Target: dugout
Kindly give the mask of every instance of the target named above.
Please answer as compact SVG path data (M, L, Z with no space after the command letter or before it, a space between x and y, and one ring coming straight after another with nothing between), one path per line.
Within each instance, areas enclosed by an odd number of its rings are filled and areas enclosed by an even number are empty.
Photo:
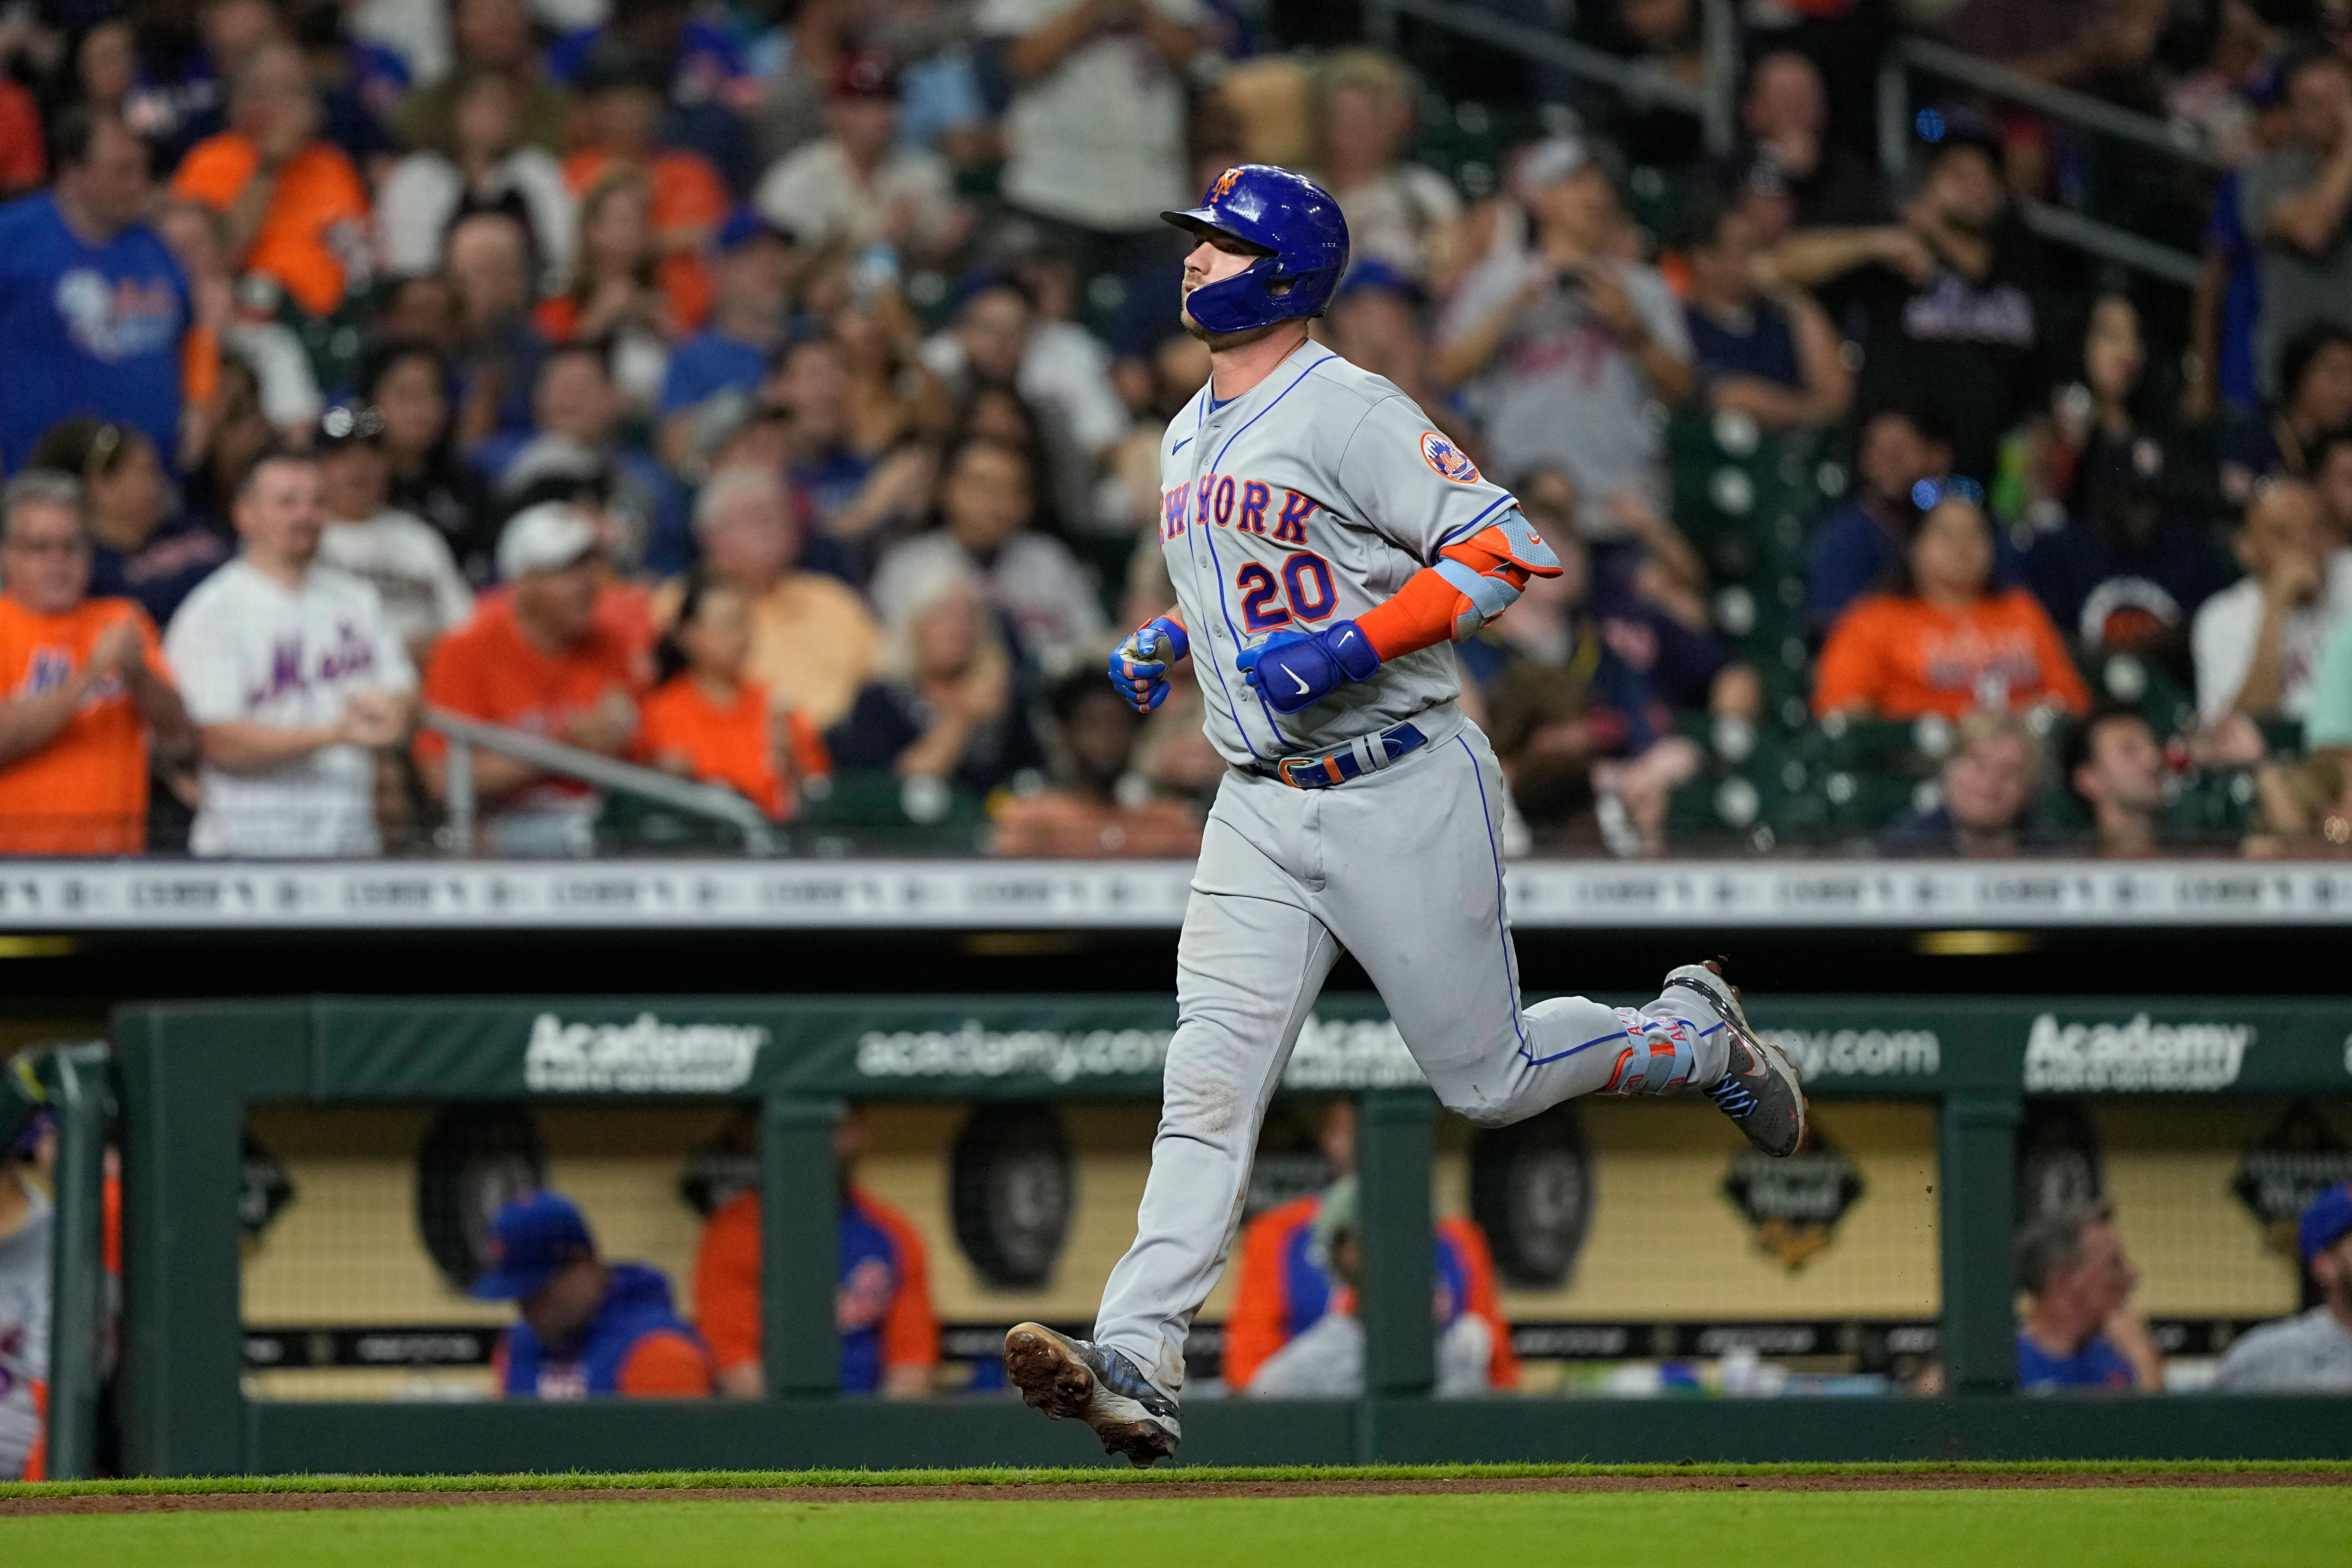
M821 1200L764 1205L769 1400L748 1404L511 1404L421 1397L422 1359L362 1376L338 1367L337 1344L455 1303L395 1169L453 1113L524 1118L554 1176L606 1214L677 1177L751 1108L757 1133L735 1145L767 1191L830 1197L835 1108L848 1099L874 1105L882 1153L940 1147L992 1106L997 1123L1051 1110L1078 1187L1055 1269L1025 1290L971 1276L971 1258L934 1241L946 1313L1082 1322L1132 1214L1173 1001L1145 995L273 1000L125 1007L112 1030L125 1173L125 1409L130 1464L148 1473L698 1468L1084 1462L1097 1458L1084 1432L1046 1425L1008 1400L962 1396L903 1405L835 1396L831 1207ZM1679 1300L1699 1351L1726 1349L1734 1319L1768 1354L1801 1347L1796 1335L1930 1333L1951 1380L1948 1394L1759 1399L1428 1398L1431 1204L1474 1204L1482 1151L1427 1095L1374 998L1336 994L1322 1001L1285 1089L1361 1097L1369 1397L1339 1404L1196 1400L1186 1406L1188 1462L2315 1457L2352 1453L2352 1406L2341 1400L2187 1394L2126 1400L2011 1397L2010 1245L2022 1152L2027 1185L2076 1179L2086 1134L2149 1281L2148 1313L2178 1332L2220 1334L2296 1306L2294 1268L2268 1247L2261 1205L2236 1187L2289 1189L2319 1167L2299 1157L2351 1122L2352 1016L2331 1004L1910 996L1775 998L1768 1022L1806 1063L1828 1150L1779 1195L1741 1187L1736 1142L1702 1106L1610 1104L1576 1112L1590 1222L1561 1284L1506 1299L1513 1319L1572 1342L1658 1332ZM100 1096L68 1104L58 1218L71 1280L95 1270ZM59 1474L87 1456L93 1385L63 1344L53 1404ZM268 1205L269 1180L250 1178L256 1143L295 1195L257 1250L244 1245L239 1204ZM911 1201L935 1176L908 1163L879 1173ZM337 1268L347 1270L341 1323L315 1310ZM1822 1204L1839 1209L1826 1238L1795 1234ZM952 1226L934 1185L927 1226Z

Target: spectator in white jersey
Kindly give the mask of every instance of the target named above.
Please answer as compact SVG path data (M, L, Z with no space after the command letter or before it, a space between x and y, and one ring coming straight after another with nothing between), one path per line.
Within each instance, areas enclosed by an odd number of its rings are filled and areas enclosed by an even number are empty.
M422 668L436 640L472 615L473 597L440 531L418 518L386 504L392 470L383 445L385 416L373 406L338 405L321 416L316 441L323 499L330 521L320 545L319 562L367 581L378 591L385 617L408 650L413 663Z
M413 710L416 674L373 586L316 561L327 520L315 458L274 451L255 461L236 490L231 512L243 551L193 594L172 623L163 645L200 739L201 801L189 843L196 855L268 857L373 856L381 847L374 813L375 751L395 746L406 733Z
M1487 468L1508 474L1549 466L1568 470L1580 496L1580 531L1594 541L1615 541L1627 531L1612 502L1629 489L1664 511L1662 422L1651 416L1652 405L1678 405L1695 387L1690 348L1682 311L1657 268L1623 258L1622 219L1610 173L1580 138L1555 136L1528 149L1516 168L1515 185L1533 221L1532 243L1523 249L1497 248L1462 281L1439 327L1438 380L1448 387L1464 385L1486 427Z
M2352 1183L2340 1183L2324 1191L2307 1205L2298 1223L2298 1253L2321 1300L2307 1311L2255 1329L2231 1346L2217 1371L2215 1387L2227 1392L2352 1393Z

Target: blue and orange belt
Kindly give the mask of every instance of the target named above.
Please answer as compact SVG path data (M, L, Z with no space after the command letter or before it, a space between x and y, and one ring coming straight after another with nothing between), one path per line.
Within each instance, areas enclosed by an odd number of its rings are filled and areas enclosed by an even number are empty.
M1426 743L1426 737L1410 722L1381 732L1359 738L1323 756L1288 756L1275 763L1253 763L1251 771L1295 788L1316 789L1331 787L1383 768Z

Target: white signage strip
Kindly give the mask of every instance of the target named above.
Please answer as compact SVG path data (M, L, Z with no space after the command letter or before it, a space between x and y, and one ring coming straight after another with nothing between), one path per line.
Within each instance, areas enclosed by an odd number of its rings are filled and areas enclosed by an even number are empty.
M572 929L771 929L1175 930L1183 916L1191 867L1179 862L810 861L396 862L275 864L0 861L0 931ZM2352 865L2227 862L1690 862L1521 861L1508 870L1510 910L1521 929L2016 928L2105 926L2333 926L2352 923Z

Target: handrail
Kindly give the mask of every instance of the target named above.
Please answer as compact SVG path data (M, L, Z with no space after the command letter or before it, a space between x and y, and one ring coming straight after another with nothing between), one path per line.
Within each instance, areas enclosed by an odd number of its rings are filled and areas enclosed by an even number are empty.
M1960 82L2091 130L2160 152L2205 169L2222 168L2222 162L2164 121L2128 110L2078 91L2041 82L1985 58L1935 41L1915 37L1897 40L1883 59L1877 83L1877 141L1881 167L1888 179L1898 184L1907 176L1913 144L1913 118L1908 72L1913 69ZM2124 228L2050 203L2026 200L2018 208L2025 224L2042 237L2182 287L2194 287L2200 272L2200 258Z
M2129 141L2208 168L2225 168L2225 162L2200 144L2194 132L2187 127L2124 108L2078 90L2041 81L1982 57L1929 38L1907 37L1897 40L1887 56L1887 68L1909 68L1955 81L2121 140Z
M446 790L447 816L453 850L462 855L471 850L478 805L471 755L476 747L603 789L647 800L682 813L739 829L750 855L765 856L776 851L771 823L751 801L724 788L684 780L666 773L625 763L521 731L485 722L430 705L420 712L419 726L444 735L450 742Z
M1585 44L1452 0L1366 0L1366 35L1380 42L1393 41L1395 15L1400 14L1605 85L1634 101L1689 113L1701 121L1710 152L1727 151L1735 134L1731 100L1738 69L1738 36L1727 0L1703 0L1704 42L1709 85L1702 89L1673 79L1649 61L1623 59Z
M2020 214L2026 226L2042 237L2069 246L2188 289L2195 287L2202 267L2198 258L2147 239L2136 233L2087 216L2074 210L2041 201L2028 200L2020 203Z

